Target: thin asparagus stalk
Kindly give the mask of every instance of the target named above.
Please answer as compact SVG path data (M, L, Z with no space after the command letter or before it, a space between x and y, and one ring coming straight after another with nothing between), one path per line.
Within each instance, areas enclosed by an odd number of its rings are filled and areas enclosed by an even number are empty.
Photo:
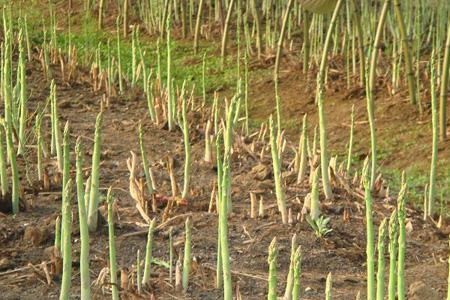
M258 215L261 218L265 216L265 211L264 213L265 209L262 195L259 200Z
M208 163L211 163L212 161L212 148L211 150L212 137L210 133L211 131L211 122L212 121L208 120L205 129L205 148L204 161Z
M281 122L281 109L282 111L281 104L281 99L279 93L279 88L278 86L279 82L277 79L275 82L275 90L276 110L277 128L277 132L276 138L278 145L279 148L281 148L281 144L280 146L281 140L280 141L281 136L282 127Z
M91 177L88 177L85 184L84 199L85 204L84 205L86 210L86 214L88 217L89 200L91 184Z
M144 140L144 135L142 127L142 123L139 123L139 142L142 159L142 162L145 176L146 180L146 184L148 192L148 197L151 197L153 193L153 187L149 169L149 164L147 156L145 149Z
M90 283L89 260L89 233L87 221L87 213L84 200L84 191L83 182L84 184L83 175L83 159L81 139L80 136L77 140L75 149L76 155L76 181L77 189L78 211L79 215L80 237L81 244L80 251L80 266L81 288L81 299L90 299Z
M227 184L222 186L223 189L222 194L223 199L226 199L227 205L228 214L232 213L231 185L231 167L230 160L226 161L227 158L231 160L231 155L233 147L233 134L235 122L235 117L237 114L237 108L240 102L237 97L233 97L227 112L227 119L225 128L224 139L224 154L223 181ZM229 164L227 169L225 167L225 163Z
M59 250L61 249L61 220L60 216L57 216L55 223L55 236L54 247Z
M203 55L202 60L202 93L203 105L206 105L206 85L205 81L206 71L206 51Z
M63 173L62 190L65 191L65 189L66 185L70 178L70 152L69 131L69 121L67 121L65 126L64 127L63 148ZM64 239L64 234L65 236L64 228L65 227L61 228L61 237L63 241ZM66 195L63 191L62 195L62 199L63 203L66 201L65 197L67 196ZM62 241L61 246L62 246L61 251L61 252L64 256L64 244ZM63 215L63 213L61 210L61 215ZM65 207L61 207L62 210Z
M114 78L114 73L112 65L113 59L112 61L111 52L111 41L108 37L107 46L107 68L106 72L107 76L107 85L106 83L107 88L107 92L108 98L110 98L112 94L112 86ZM144 70L145 72L145 67Z
M448 266L449 270L448 278L447 291L447 300L450 300L450 250L449 252ZM450 238L449 240L449 250L450 248Z
M320 169L318 167L314 172L311 193L310 215L310 216L312 220L317 220L319 217L321 213L320 209L319 194L319 179Z
M52 127L54 138L54 144L56 152L58 164L58 168L60 172L63 172L63 156L60 143L60 139L61 135L59 127L59 122L57 104L56 90L56 86L54 80L52 80L50 88L51 90L51 96L52 110L53 120Z
M142 284L145 285L149 283L151 272L152 255L153 243L153 236L155 225L155 219L154 219L150 222L149 226L147 238L146 251L145 259L144 272L142 280Z
M304 18L303 25L303 74L306 74L309 68L310 52L310 44L309 31L310 27L309 20L310 19L309 14L306 10L302 8L303 12L303 20Z
M277 258L278 254L277 245L277 241L276 236L272 241L269 246L268 253L269 253L268 258L269 269L268 286L268 295L267 299L270 300L277 300Z
M116 20L116 24L117 44L117 67L119 90L120 94L124 93L123 92L123 83L122 72L121 55L121 51L120 32L119 28L120 20L120 16L118 16Z
M151 78L152 74L150 73L146 80L148 81L146 83L147 87L146 97L147 99L147 104L149 112L150 117L152 121L153 122L157 124L159 123L159 119L157 114L155 108L153 93L153 83L151 82Z
M100 30L102 29L103 19L103 14L104 0L99 0L98 13L98 30Z
M304 179L306 175L306 171L308 162L307 139L307 114L305 114L303 119L303 123L301 139L298 151L298 155L300 156L298 171L297 183L300 184Z
M252 192L250 192L250 218L255 219L256 217L256 209L257 201L256 194Z
M199 0L197 14L195 29L194 38L194 44L193 48L194 50L194 54L197 54L198 46L198 42L200 29L202 12L203 8L203 0Z
M138 39L138 35L137 26L134 26L132 32L132 47L131 51L132 55L131 77L131 87L134 88L137 80L136 76L137 62L137 57Z
M365 194L366 214L366 231L367 243L366 247L367 273L367 300L375 300L375 269L374 258L375 254L374 243L374 231L372 209L372 199L370 185L367 175L364 181Z
M138 294L141 294L142 287L141 286L141 262L140 255L140 251L138 248L137 253L136 271L136 276L137 288Z
M326 282L326 287L325 296L325 300L332 300L332 276L331 272L327 275Z
M294 234L291 241L291 250L290 263L288 276L287 279L284 300L291 300L293 287L294 285L295 262L295 257L297 246L298 248L297 241L297 236L298 235Z
M249 135L249 117L248 100L248 96L249 76L248 59L247 52L245 52L244 57L244 105L245 121L244 125L246 137L247 136Z
M31 46L28 31L28 27L27 16L25 16L24 19L24 26L25 36L27 52L28 61L31 61L32 58L31 53Z
M431 57L430 66L431 64L431 75L430 79L431 93L432 127L432 155L430 167L429 189L428 202L428 206L427 211L429 216L433 216L434 210L434 206L436 190L436 181L438 158L438 141L439 137L438 124L438 110L437 105L436 84L435 61L435 55L433 50Z
M175 270L175 289L177 292L181 290L182 286L181 287L182 279L182 270L181 272L182 265L180 259L181 258L179 258L176 263Z
M280 33L278 41L277 48L275 63L274 70L274 81L276 82L278 81L279 73L280 58L282 54L283 43L284 41L286 29L288 23L291 10L294 2L293 0L288 0L287 4Z
M156 42L156 46L157 64L157 79L159 87L159 89L161 89L162 81L162 71L161 64L162 66L161 57L160 41L159 37Z
M220 108L218 106L218 94L216 93L214 94L213 105L213 115L214 133L216 135L218 135L219 129L219 112Z
M298 300L300 299L301 285L300 281L301 273L301 269L302 253L300 245L296 250L295 254L294 255L294 283L292 291L292 300Z
M236 29L235 37L236 41L236 77L238 78L237 83L237 89L240 94L241 92L241 70L240 72L241 66L241 35L242 15L241 0L236 0L236 25L235 23Z
M389 258L390 256L389 263L389 275L388 298L390 300L395 300L396 296L396 283L397 271L396 269L397 265L397 261L398 229L398 225L397 210L395 209L392 213L389 220Z
M384 300L385 296L385 278L384 274L385 270L385 242L386 240L388 227L387 218L384 218L379 227L378 242L378 258L377 281L377 287L376 300Z
M188 197L189 191L190 176L191 162L191 147L189 139L189 127L187 117L186 99L182 99L182 115L183 129L183 133L185 153L184 179L184 183L183 187L182 198L185 199Z
M399 0L393 0L394 7L394 11L397 21L398 28L401 36L402 47L405 60L405 66L407 78L410 100L411 104L415 105L417 104L416 93L416 88L415 84L413 67L408 35L405 23L403 18L400 4Z
M4 44L4 50L2 51L3 57L2 55L3 60L2 65L3 68L2 73L2 88L4 103L4 126L8 127L12 127L13 121L13 111L14 107L12 99L11 76L11 66L12 62L11 43L11 30L7 28L7 24L6 13L3 9L4 25L4 35L5 39ZM11 157L10 151L14 151L13 144L9 142L9 137L8 130L6 130L7 155L9 162Z
M230 262L228 240L228 203L232 201L230 200L231 196L230 187L231 182L230 167L230 152L225 152L223 164L223 176L222 180L220 206L219 221L220 243L221 257L223 273L223 278L224 300L232 300L232 284L230 266Z
M101 150L101 131L103 118L103 114L101 111L97 116L96 120L95 131L95 138L94 147L92 159L91 184L89 198L89 202L88 221L89 231L94 233L97 229L98 223L98 207L100 195L99 194L99 170Z
M352 106L351 117L351 124L350 133L348 153L346 170L347 176L349 175L352 161L353 142L354 136L354 112L355 108L353 104Z
M380 14L376 35L373 44L371 55L370 68L368 80L366 90L367 88L367 107L370 130L371 142L371 164L370 189L372 189L376 178L377 166L377 159L376 136L374 110L374 91L375 87L376 71L378 56L378 52L381 46L381 39L385 22L388 9L389 8L390 0L385 0Z
M119 295L117 277L117 271L116 250L115 241L114 224L113 207L114 201L112 195L112 187L110 187L107 194L108 216L108 225L109 247L110 273L110 279L112 294L112 300L119 300Z
M12 138L13 132L12 124L7 122L1 121L6 133L7 143L7 149L10 149L9 154L9 160L11 169L12 183L12 196L11 194L12 211L13 215L17 215L19 212L19 191L20 187L19 176L16 157L16 154L14 150L14 146Z
M190 217L188 217L185 224L185 240L184 255L183 264L182 283L182 287L184 292L186 292L188 288L189 284L189 279L191 268L191 232L192 222Z
M2 129L0 129L0 180L2 196L4 197L9 190L8 180L7 176L6 165L6 158L5 156L3 144L4 134Z
M278 208L281 214L283 224L287 224L287 213L284 188L282 184L281 163L280 159L279 150L277 144L274 125L272 115L269 120L270 134L271 149L273 165L274 178L275 182L275 186L277 201Z
M321 157L321 162L322 180L325 197L328 199L333 199L333 195L330 182L328 168L329 167L328 150L326 132L326 123L323 105L325 89L325 80L328 61L328 53L329 47L340 10L344 2L343 0L338 0L331 19L328 30L325 42L323 47L322 58L318 75L317 76L317 102L319 114L320 147Z
M173 101L172 98L176 97L173 95L172 86L172 76L171 71L172 67L171 56L171 5L172 1L167 1L169 8L169 16L167 19L166 28L167 42L166 40L167 46L167 102L167 119L169 132L173 130L174 122L174 111L177 109L173 105Z
M124 0L123 3L122 16L123 14L123 34L124 38L126 38L128 34L128 6L129 0Z
M72 274L72 259L71 238L72 216L71 205L71 201L72 181L70 178L65 187L64 193L63 212L62 223L64 235L62 237L62 245L61 245L64 250L63 255L63 273L61 283L60 296L59 300L66 300L70 299L70 293Z
M186 10L187 10L185 1L181 1L180 4L180 16L182 36L183 39L186 38L187 34L187 27Z
M351 6L353 11L353 18L355 26L355 31L358 42L357 46L358 46L359 61L360 71L360 86L364 86L366 75L365 57L364 52L364 39L363 32L361 24L361 18L360 13L356 8L356 0L351 0L350 3Z
M223 271L221 243L222 236L221 233L221 226L220 217L222 206L222 202L223 200L222 195L222 191L223 169L222 171L223 164L221 156L221 141L222 133L221 131L217 133L216 145L217 175L217 184L218 182L217 190L218 188L216 206L219 217L218 232L218 238L216 270L216 288L221 288L223 283Z
M235 0L230 0L228 4L227 14L226 17L223 32L222 38L221 55L221 69L223 70L225 63L226 50L228 39L228 29L231 18L232 13Z
M169 282L172 283L173 279L173 227L170 227L169 232Z
M43 155L44 141L42 135L41 126L42 128L42 113L40 113L36 115L35 129L36 139L37 164L38 179L40 183L42 181L43 171L43 164L42 166ZM1 136L0 138L0 145L1 143ZM0 161L1 159L1 153L0 154ZM0 149L1 152L2 150L3 149Z
M317 144L321 142L318 141L319 138L318 137L317 131L318 133L318 127L317 124L314 128L313 139L312 148L308 148L309 154L310 157L314 157L317 153ZM309 144L308 145L309 147Z
M398 210L399 233L398 240L398 246L397 283L397 290L398 300L405 300L405 282L404 271L405 267L406 243L406 226L405 221L406 217L405 206L405 196L407 187L406 183L402 183L402 187L397 200L398 204L397 208Z
M447 35L447 39L444 54L444 58L442 68L440 84L441 84L440 88L439 113L439 125L440 135L441 141L445 140L446 138L447 119L446 118L447 113L446 112L446 104L447 100L449 79L450 67L450 22L448 22Z
M27 107L27 93L26 78L26 74L25 51L23 45L23 33L21 28L19 34L19 59L18 66L19 70L18 77L20 80L20 113L19 134L19 138L18 155L24 154L24 150L26 142L25 135L25 131L27 115L28 114Z

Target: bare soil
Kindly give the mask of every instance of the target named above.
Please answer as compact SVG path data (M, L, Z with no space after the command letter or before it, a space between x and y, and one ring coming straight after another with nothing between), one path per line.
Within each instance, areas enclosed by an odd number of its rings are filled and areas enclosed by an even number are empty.
M145 145L156 179L159 203L157 213L149 215L160 224L167 197L171 195L170 183L165 161L168 156L175 158L175 169L178 186L182 185L184 156L181 131L170 132L163 128L150 124L144 97L139 91L130 91L123 97L111 99L109 107L105 108L100 180L103 193L111 185L117 202L116 238L118 266L129 278L129 285L121 290L122 299L221 299L221 290L215 288L215 268L217 237L217 214L207 212L216 174L214 167L202 161L204 150L203 132L204 126L198 113L191 113L192 171L191 192L186 204L175 208L168 222L160 226L155 235L154 257L168 262L168 229L173 226L176 254L182 256L184 243L184 221L189 215L193 221L193 247L194 264L189 291L184 295L176 292L168 278L168 270L158 266L153 266L151 284L142 295L138 295L132 283L135 279L136 254L138 249L144 254L146 239L146 228L128 191L128 172L126 161L132 151L139 153L137 134L138 121L142 120L145 131ZM332 232L324 239L317 238L307 223L295 220L293 224L282 225L276 207L269 151L261 161L258 155L250 155L241 144L235 148L232 171L233 214L229 219L229 235L234 288L238 287L244 299L264 299L267 287L267 247L275 235L279 243L278 277L279 295L283 292L289 264L291 237L296 234L303 249L302 284L304 299L323 299L326 274L333 273L333 291L335 299L354 299L358 291L365 296L365 231L364 204L360 198L337 186L335 190L336 198L333 202L323 201L322 211L331 218ZM50 270L58 265L47 249L53 245L55 220L61 209L61 187L54 184L50 191L43 191L39 183L29 185L22 173L23 200L31 205L14 219L10 214L0 214L0 292L3 299L53 299L59 296L60 274L54 274L49 285L39 264L45 262ZM448 243L447 235L450 231L445 225L441 231L431 223L422 221L420 213L408 208L407 217L412 229L408 234L406 276L408 286L421 280L442 299L446 292ZM54 67L61 124L69 120L73 145L77 136L81 136L85 145L86 162L90 162L95 118L100 109L102 93L94 93L88 74L80 69L76 81L64 82L58 68ZM283 102L284 113L290 117L313 111L314 101L306 83L302 85L305 92L295 94L299 104L285 94L286 86L296 85L302 78L282 78L281 87L283 101L290 101L296 105ZM91 235L91 280L96 280L102 268L108 267L108 235L104 222L97 233ZM49 92L49 83L42 79L42 72L37 62L28 66L31 112L39 105L44 105ZM292 174L285 173L288 202L294 217L301 211L304 196L310 191L307 185L295 185ZM76 203L73 198L74 228L72 239L74 250L72 295L79 298L79 239ZM263 197L266 208L266 217L254 219L249 218L249 193L253 190ZM394 199L377 198L374 205L376 226L395 206ZM332 143L339 139L347 121L330 113L330 136ZM107 280L93 286L96 299L109 299ZM269 107L263 88L270 90L270 84L265 82L252 89L261 97L260 108ZM343 108L362 99L349 100L337 90L334 104L326 105L331 109L344 103ZM29 151L28 162L32 178L36 178L34 151ZM53 180L55 167L55 160L47 160L46 165ZM260 165L267 172L263 176L253 168ZM348 111L341 107L334 112L347 116ZM292 160L292 153L286 152L285 162ZM344 220L344 211L349 212L350 220ZM45 122L45 132L49 132L49 122ZM379 118L378 124L389 123Z
M207 212L216 175L214 166L203 162L204 147L202 113L190 112L193 163L190 195L186 205L177 206L166 223L161 223L163 211L171 194L170 181L166 164L167 157L174 157L177 186L182 187L184 157L181 131L171 132L150 122L144 97L141 92L128 90L123 96L112 98L104 114L100 183L103 195L111 185L116 201L116 243L119 268L129 279L129 284L119 290L123 299L222 299L221 290L215 288L215 269L217 237L217 214ZM269 151L261 161L258 154L264 145L258 142L255 156L238 142L233 156L232 181L233 213L229 220L229 236L234 290L238 287L244 299L264 299L267 292L267 249L271 240L277 237L279 247L278 274L279 295L283 294L290 258L290 240L295 233L303 250L302 281L303 299L323 299L326 275L333 273L333 294L335 299L354 299L359 290L364 299L366 284L365 248L366 244L364 201L336 184L334 191L337 198L332 202L322 201L322 210L331 220L332 231L325 239L317 238L307 223L296 220L291 225L282 225L276 207ZM31 181L36 178L34 146L30 146L26 161L19 157L23 203L29 204L27 210L14 217L5 212L0 212L0 294L2 299L54 299L59 297L60 273L53 272L49 284L40 265L43 261L50 271L58 267L58 259L51 255L54 238L55 221L61 210L61 191L54 158L44 161L53 184L49 190L43 190L41 182L28 183L24 171L28 165ZM192 251L194 258L190 288L184 295L175 291L166 268L153 265L151 285L139 296L135 288L136 252L145 252L146 228L129 193L128 171L126 161L132 151L139 153L137 127L140 119L145 129L145 145L157 183L158 211L149 215L158 223L153 252L155 259L168 261L168 230L173 227L176 257L183 255L185 219L189 216L193 220ZM384 167L403 169L413 162L428 164L431 147L429 101L424 101L424 115L419 117L415 108L406 104L407 92L403 90L393 97L385 90L379 89L376 98L376 118L379 149L388 149L381 161ZM415 293L418 281L425 284L425 294L444 299L447 287L448 219L440 230L430 221L424 222L420 213L408 205L407 216L408 228L406 272L407 288L413 284ZM330 82L325 104L330 149L343 154L348 140L351 105L355 105L356 113L355 152L362 158L369 154L369 140L364 91L353 80L350 89L346 85L340 61L330 68ZM95 118L100 108L103 91L94 92L88 71L80 69L76 80L65 82L58 66L51 66L56 82L61 125L69 121L72 134L72 150L76 137L81 136L85 147L86 176L90 171ZM311 132L318 119L314 102L315 74L303 75L300 67L288 53L281 69L280 93L282 101L283 121L293 145L297 144L297 134L303 114L308 113ZM274 88L271 79L252 78L250 86L250 118L264 122L274 110ZM97 279L102 269L108 266L108 233L104 221L98 231L90 236L91 280ZM27 66L30 95L30 112L45 104L49 93L49 82L45 80L37 59ZM306 183L297 186L293 175L286 171L285 176L288 204L295 218L301 211L305 195L311 190ZM79 238L76 203L73 196L73 230L72 241L74 250L72 292L74 298L79 299ZM377 226L395 207L395 197L385 199L379 197L374 199L374 219ZM254 191L264 198L266 216L255 219L250 218L249 191ZM110 299L108 277L92 287L96 299ZM440 145L440 159L448 159L448 142ZM293 159L292 151L288 150L284 157L285 164ZM7 195L0 203L7 212L9 200ZM109 28L114 28L115 18L105 18ZM50 122L47 117L43 128L49 134ZM59 2L57 10L65 10L65 2ZM74 18L74 31L81 19ZM349 212L350 219L344 218L344 212ZM353 186L354 191L360 191L358 186ZM46 144L51 140L47 134Z

